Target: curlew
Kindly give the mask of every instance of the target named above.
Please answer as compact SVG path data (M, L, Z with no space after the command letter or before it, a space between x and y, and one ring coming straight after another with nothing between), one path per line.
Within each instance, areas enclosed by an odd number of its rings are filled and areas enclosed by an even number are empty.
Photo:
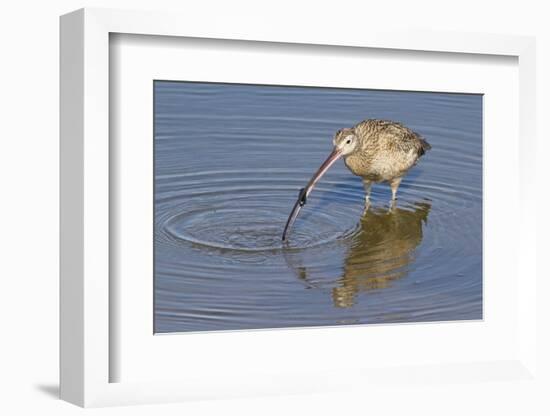
M283 241L287 241L287 235L300 210L305 204L309 195L316 184L324 174L338 159L343 158L346 166L353 174L362 178L365 190L365 207L369 209L371 188L373 183L388 182L392 192L392 205L394 205L397 195L397 191L403 177L432 146L418 134L400 123L387 120L368 119L363 121L351 128L345 128L337 131L333 139L333 150L304 188L300 190L298 198L288 218L282 237Z

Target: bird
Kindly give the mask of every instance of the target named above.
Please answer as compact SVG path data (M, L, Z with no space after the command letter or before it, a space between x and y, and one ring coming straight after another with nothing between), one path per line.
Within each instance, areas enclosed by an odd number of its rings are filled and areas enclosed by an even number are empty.
M365 191L365 209L369 209L371 190L373 183L388 182L392 193L391 206L395 205L398 187L406 174L432 146L419 134L399 122L380 119L366 119L350 128L343 128L337 131L333 138L333 150L304 188L300 189L298 198L287 220L282 237L282 241L287 241L288 232L291 228L301 208L305 205L310 194L316 184L326 172L338 159L343 158L345 165L353 174L362 178Z

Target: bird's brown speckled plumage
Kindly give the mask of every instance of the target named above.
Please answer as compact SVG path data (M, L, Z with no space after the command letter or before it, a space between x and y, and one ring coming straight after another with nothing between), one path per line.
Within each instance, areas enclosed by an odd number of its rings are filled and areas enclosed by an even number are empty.
M369 119L361 122L351 128L345 128L336 132L333 140L334 148L328 157L313 176L305 187L300 190L298 198L287 220L281 240L285 241L288 232L302 207L306 204L308 197L315 185L325 173L339 158L343 157L346 165L352 173L362 178L365 189L365 209L369 209L371 187L374 182L389 182L392 193L392 208L395 205L397 190L403 177L425 152L431 148L430 144L417 133L397 122L387 120Z
M345 163L352 173L366 180L374 182L390 181L404 176L407 172L431 146L417 133L397 122L385 120L369 119L361 122L352 128L339 130L335 135L334 142L336 144L351 134L355 135L358 139L358 145L354 152L344 157Z

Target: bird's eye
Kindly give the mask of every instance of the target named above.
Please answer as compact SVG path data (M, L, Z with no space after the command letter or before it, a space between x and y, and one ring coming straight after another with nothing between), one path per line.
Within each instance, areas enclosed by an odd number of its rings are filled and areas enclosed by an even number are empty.
M351 139L348 139L346 142L346 144L350 144L351 143Z

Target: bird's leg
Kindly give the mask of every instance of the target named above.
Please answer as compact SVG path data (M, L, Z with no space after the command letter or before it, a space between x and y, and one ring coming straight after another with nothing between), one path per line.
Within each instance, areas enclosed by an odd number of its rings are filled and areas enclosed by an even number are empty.
M366 195L365 196L365 211L367 211L369 209L370 205L370 196L372 184L372 181L367 180L363 180L364 187Z
M399 178L395 178L390 181L390 185L392 192L392 200L396 200L397 198L397 191L399 186L402 179L402 177L397 177Z
M399 186L402 179L401 177L397 177L399 178L395 178L390 181L390 185L392 193L392 198L390 202L390 209L391 211L394 207L395 208L397 197L397 191Z

